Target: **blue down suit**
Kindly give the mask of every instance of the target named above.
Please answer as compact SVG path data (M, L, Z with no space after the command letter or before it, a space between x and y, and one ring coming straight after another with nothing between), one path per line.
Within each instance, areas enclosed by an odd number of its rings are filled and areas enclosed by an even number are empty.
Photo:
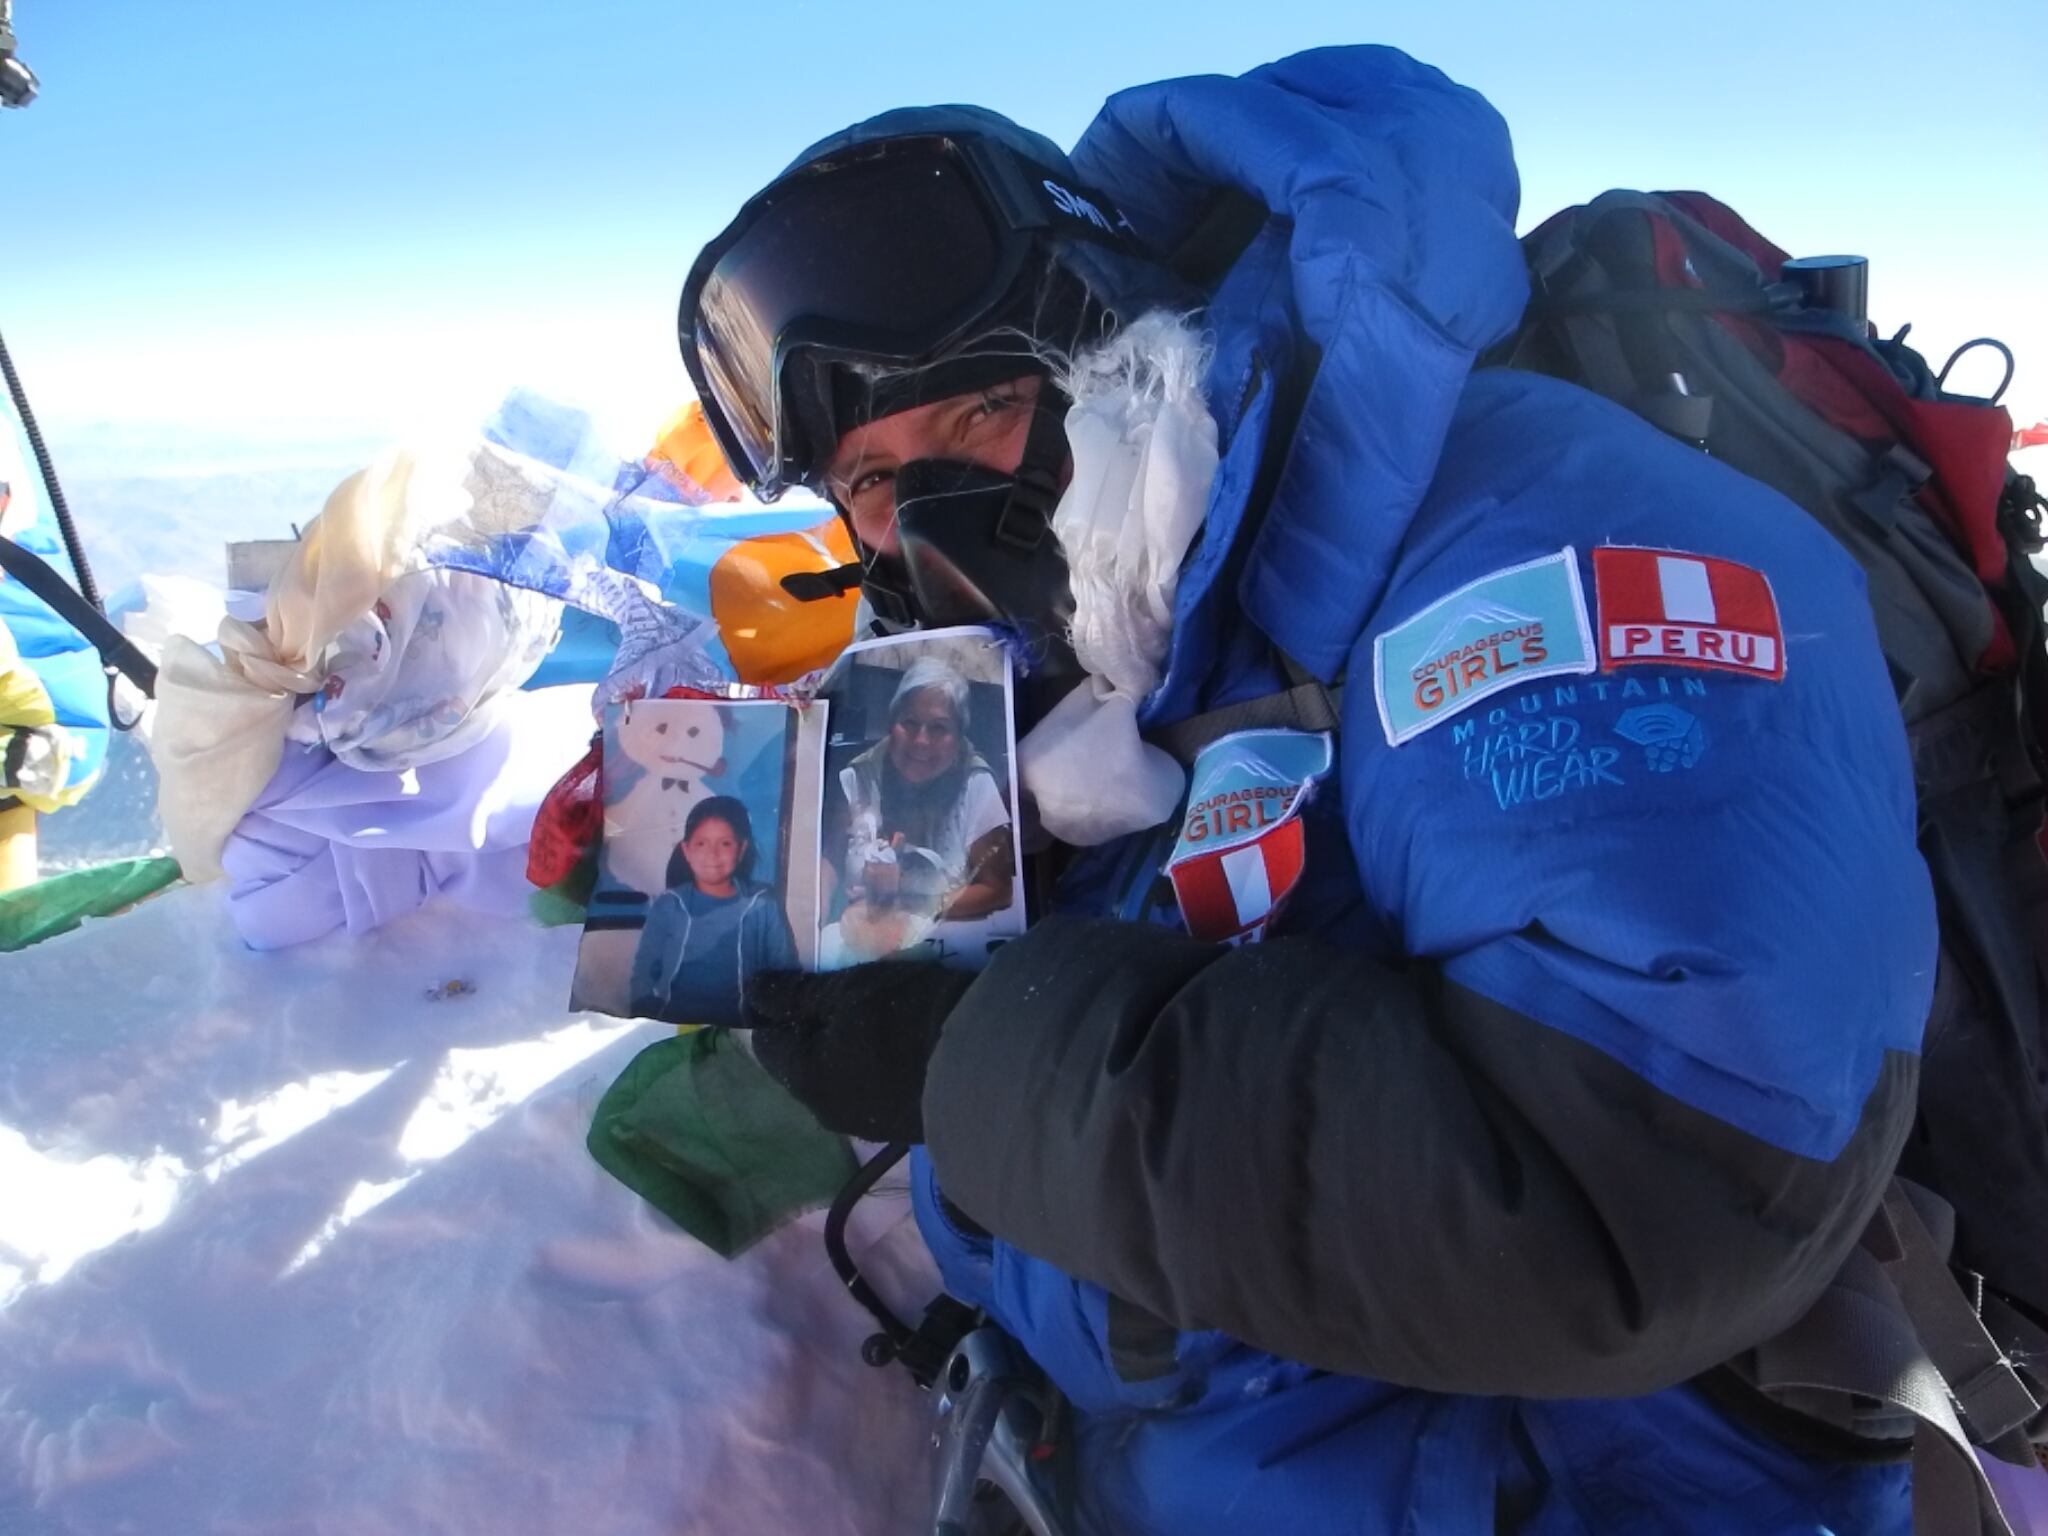
M949 1020L929 1073L916 1206L951 1291L991 1310L1073 1402L1086 1531L1131 1536L1225 1533L1891 1533L1909 1524L1904 1468L1812 1460L1714 1408L1694 1380L1802 1313L1858 1236L1909 1127L1936 937L1902 729L1857 568L1791 503L1582 390L1478 363L1519 321L1527 290L1513 230L1518 190L1506 127L1482 98L1390 49L1307 53L1244 76L1173 81L1113 97L1072 156L1157 250L1174 248L1226 187L1252 193L1274 215L1211 292L1208 393L1223 449L1200 543L1182 573L1168 674L1143 711L1153 728L1287 686L1288 662L1346 690L1330 771L1274 809L1301 827L1299 869L1274 865L1262 942L1219 946L1187 932L1163 868L1193 852L1186 823L1072 856L1052 915L1000 952Z

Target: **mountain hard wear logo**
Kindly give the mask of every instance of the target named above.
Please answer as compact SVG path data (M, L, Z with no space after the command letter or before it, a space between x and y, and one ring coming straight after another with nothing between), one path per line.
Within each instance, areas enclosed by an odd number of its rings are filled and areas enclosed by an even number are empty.
M1374 674L1380 718L1390 745L1396 746L1501 690L1545 676L1593 672L1594 646L1574 551L1568 548L1553 555L1491 573L1443 597L1403 623L1374 638Z

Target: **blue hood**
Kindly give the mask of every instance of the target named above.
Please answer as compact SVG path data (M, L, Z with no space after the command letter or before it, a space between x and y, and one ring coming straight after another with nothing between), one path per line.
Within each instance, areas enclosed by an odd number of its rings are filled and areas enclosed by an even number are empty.
M1321 353L1320 367L1302 410L1272 513L1257 532L1239 587L1246 613L1287 653L1325 679L1334 678L1385 589L1395 553L1435 474L1445 432L1475 357L1517 327L1528 295L1526 274L1514 230L1519 187L1506 124L1483 97L1389 47L1344 47L1306 52L1239 77L1194 77L1135 88L1110 98L1070 157L1083 179L1109 193L1153 250L1173 250L1225 189L1242 189L1288 222L1285 302L1290 323ZM1217 313L1219 327L1245 318Z

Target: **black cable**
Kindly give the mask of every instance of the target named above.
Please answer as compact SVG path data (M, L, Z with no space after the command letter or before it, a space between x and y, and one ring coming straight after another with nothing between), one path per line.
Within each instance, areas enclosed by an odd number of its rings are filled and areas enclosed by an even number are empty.
M1944 389L1947 378L1961 358L1974 349L1981 347L1991 348L2001 354L2005 365L2004 374L1997 390L1988 398L1991 404L1998 404L2011 382L2015 371L2015 359L2011 349L1998 339L1990 337L1980 337L1965 343L1954 351L1936 377L1937 389Z
M0 368L46 487L64 545L77 579L78 588L93 608L103 614L105 610L49 454L4 340L0 335Z
M84 614L70 613L70 604L43 593L43 600L74 623L99 649L106 667L106 702L110 725L117 731L130 731L140 720L121 716L116 695L115 671L125 672L146 694L154 696L155 667L105 621L105 607L40 430L4 339L0 336L0 370L35 457L85 609ZM14 56L16 44L11 27L12 0L0 0L0 107L26 107L35 97L39 84L33 72Z
M852 1210L883 1176L908 1155L908 1143L891 1143L860 1167L835 1198L826 1217L823 1239L831 1264L848 1291L876 1321L891 1345L899 1348L913 1336L913 1330L887 1306L862 1277L845 1244L845 1229Z
M125 673L146 695L154 697L156 669L106 618L102 600L50 456L4 340L0 336L0 368L42 476L76 580L77 596L83 600L83 607L75 606L59 576L21 548L9 545L9 567L17 577L96 646L107 669L107 711L111 728L123 732L132 730L141 717L125 718L120 714L115 685L115 671Z

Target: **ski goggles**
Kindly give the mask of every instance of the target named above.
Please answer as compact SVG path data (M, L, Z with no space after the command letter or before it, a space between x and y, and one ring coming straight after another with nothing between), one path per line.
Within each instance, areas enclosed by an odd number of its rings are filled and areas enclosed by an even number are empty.
M765 188L699 256L683 289L678 332L686 368L730 467L765 501L800 483L814 485L843 432L863 419L855 397L872 397L876 374L921 369L943 361L1030 294L1057 242L1076 237L1141 255L1127 224L1109 201L989 137L959 133L886 139L806 164ZM979 379L942 392L961 392L988 379L987 366ZM1025 357L1013 372L1034 371Z

